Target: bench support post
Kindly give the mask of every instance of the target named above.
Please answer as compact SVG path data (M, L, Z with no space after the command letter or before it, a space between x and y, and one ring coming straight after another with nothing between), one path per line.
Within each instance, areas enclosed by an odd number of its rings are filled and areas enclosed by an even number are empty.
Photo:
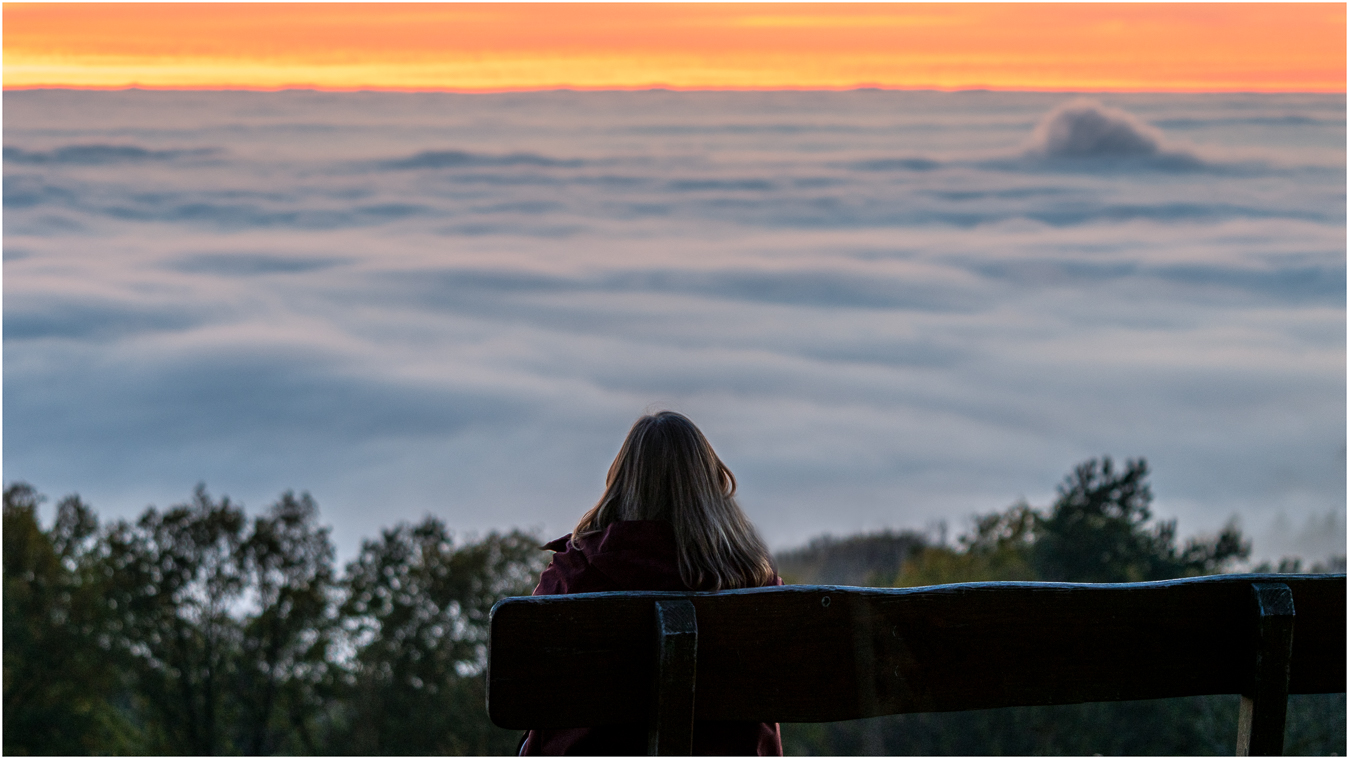
M686 599L656 601L655 606L656 630L656 647L650 727L648 737L648 754L653 755L692 755L692 744L697 647L697 626L694 604Z
M1241 697L1236 752L1238 756L1282 756L1288 694L1294 620L1294 606L1290 588L1284 583L1253 583L1252 587L1257 615L1254 673L1247 690Z

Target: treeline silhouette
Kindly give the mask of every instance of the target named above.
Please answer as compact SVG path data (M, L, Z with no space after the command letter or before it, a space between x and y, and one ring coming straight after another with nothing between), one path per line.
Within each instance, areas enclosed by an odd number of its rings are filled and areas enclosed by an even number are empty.
M535 537L515 531L457 542L443 523L430 517L418 524L401 524L362 544L359 556L339 572L334 565L334 549L310 496L286 493L262 515L249 520L238 505L198 487L191 501L162 512L150 507L137 521L101 525L77 495L60 500L52 528L43 530L36 517L41 495L22 482L4 490L4 753L9 754L513 754L518 734L491 726L483 707L488 613L496 599L529 593L547 558Z
M50 528L37 520L42 496L28 484L14 483L4 490L4 752L10 754L514 754L519 733L495 728L486 717L483 672L489 609L500 597L529 593L548 556L536 536L514 531L461 540L434 517L385 530L341 570L313 499L288 493L252 519L226 497L215 499L200 485L188 503L103 525L77 495L59 500ZM786 581L899 586L980 580L1041 579L1084 581L1152 580L1222 571L1250 552L1237 528L1177 545L1175 522L1153 523L1145 461L1128 461L1121 471L1107 458L1083 463L1060 486L1056 502L1043 511L1022 503L982 517L952 545L912 532L821 539L776 557ZM1230 753L1235 739L1235 696L913 715L817 725L782 725L788 754L1179 754ZM1288 753L1320 754L1345 752L1345 699L1341 694L1294 698L1289 714Z

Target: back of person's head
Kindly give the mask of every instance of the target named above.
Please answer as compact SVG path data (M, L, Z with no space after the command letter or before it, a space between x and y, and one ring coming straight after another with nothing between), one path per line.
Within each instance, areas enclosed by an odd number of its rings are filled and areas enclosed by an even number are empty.
M574 531L574 541L582 541L618 521L659 520L673 524L678 549L681 580L693 590L715 590L761 586L771 581L775 573L765 545L734 499L736 480L700 431L688 418L675 412L665 411L639 418L630 431L608 473L605 492L595 507L583 516Z

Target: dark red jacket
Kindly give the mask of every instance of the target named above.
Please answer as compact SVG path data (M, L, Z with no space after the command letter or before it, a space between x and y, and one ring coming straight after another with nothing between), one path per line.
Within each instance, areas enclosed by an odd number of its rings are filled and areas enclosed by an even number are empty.
M664 521L624 521L611 524L601 535L588 539L581 551L571 546L569 535L546 544L544 548L556 552L542 575L533 595L623 591L689 591L679 576L677 552L673 527ZM530 731L521 753L525 755L645 755L647 748L647 725L636 724L581 728ZM782 756L779 726L769 723L700 721L694 724L693 749L694 755L741 755ZM559 698L565 698L565 686L559 686ZM775 575L773 584L783 584Z

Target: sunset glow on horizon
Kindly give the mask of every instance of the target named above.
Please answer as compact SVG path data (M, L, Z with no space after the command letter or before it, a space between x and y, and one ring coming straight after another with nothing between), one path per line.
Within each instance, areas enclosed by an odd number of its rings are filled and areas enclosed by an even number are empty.
M881 88L885 89L1206 92L1345 92L1345 4L1335 4L177 4L60 4L5 4L4 89L64 88L404 90L457 92L568 89L756 90Z

